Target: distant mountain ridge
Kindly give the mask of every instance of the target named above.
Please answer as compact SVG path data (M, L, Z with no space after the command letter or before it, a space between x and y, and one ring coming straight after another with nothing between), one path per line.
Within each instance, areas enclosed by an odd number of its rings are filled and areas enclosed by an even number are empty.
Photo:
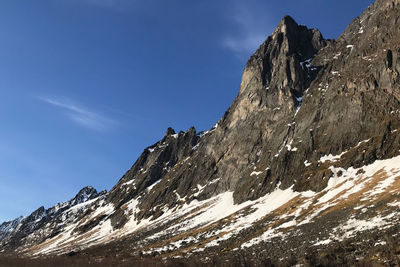
M318 30L299 25L289 16L285 16L274 31L249 59L243 72L239 93L225 114L211 130L198 133L194 127L177 133L169 127L160 141L146 148L131 168L109 192L98 192L92 187L85 187L71 200L46 210L42 207L26 217L0 224L0 253L7 255L42 256L71 254L92 257L102 262L108 254L123 260L142 260L146 258L165 260L178 259L186 263L195 261L208 265L226 261L240 264L263 265L267 259L313 265L334 260L338 265L352 265L364 259L380 263L398 262L400 212L400 0L377 0L352 22L337 40L326 40Z
M25 247L35 243L42 242L50 236L53 236L61 232L68 222L72 221L79 217L84 210L86 206L90 204L94 200L105 196L106 191L98 192L92 186L88 186L81 189L74 198L66 202L62 202L53 207L46 209L42 206L26 217L21 217L9 222L5 222L0 225L0 240L1 244L8 244L5 246L21 247ZM0 247L0 253L5 250ZM46 231L42 230L46 227Z

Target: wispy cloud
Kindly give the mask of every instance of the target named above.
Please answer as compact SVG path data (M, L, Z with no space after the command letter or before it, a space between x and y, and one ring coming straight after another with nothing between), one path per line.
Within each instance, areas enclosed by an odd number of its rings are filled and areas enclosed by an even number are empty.
M244 54L248 54L255 51L258 46L264 41L265 37L264 35L260 34L256 34L254 35L248 35L241 37L243 38L237 37L226 37L223 41L223 45L239 55Z
M45 97L37 97L42 101L46 103L66 111L66 116L71 120L77 124L84 127L95 130L106 130L113 126L117 125L117 122L107 117L89 110L81 106L76 105L70 100L61 100L53 98Z
M257 49L258 47L272 31L268 16L265 11L266 9L265 5L260 7L260 3L256 1L242 1L236 0L228 11L228 18L231 22L233 24L234 32L226 35L222 40L222 45L231 50L240 58L247 57Z

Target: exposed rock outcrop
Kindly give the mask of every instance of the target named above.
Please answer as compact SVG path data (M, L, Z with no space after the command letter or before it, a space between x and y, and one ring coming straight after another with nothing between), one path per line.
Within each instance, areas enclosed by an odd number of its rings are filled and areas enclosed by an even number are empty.
M196 132L195 128L192 127L185 132L176 133L172 128L168 128L162 140L149 147L147 147L132 167L113 188L108 195L107 200L114 204L118 210L113 216L112 222L115 227L119 227L123 226L127 219L124 209L120 209L125 203L134 198L138 197L145 198L149 187L156 187L159 182L166 180L171 176L170 171L178 164L186 161L194 152L200 137ZM159 191L155 191L154 198L158 199L158 203L162 203L166 201L175 201L175 195L170 188L163 188ZM153 215L151 207L147 209L149 215Z

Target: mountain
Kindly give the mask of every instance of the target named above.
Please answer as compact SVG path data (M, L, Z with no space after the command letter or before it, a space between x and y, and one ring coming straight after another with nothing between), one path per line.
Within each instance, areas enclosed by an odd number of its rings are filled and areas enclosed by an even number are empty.
M79 191L77 195L69 201L60 203L53 207L46 209L42 206L28 216L24 217L20 217L10 222L5 222L0 225L0 252L3 252L13 250L20 251L37 243L41 243L47 239L56 236L67 228L70 223L77 220L85 212L87 207L92 203L105 197L106 191L103 191L99 193L91 186L87 186Z
M110 191L98 193L92 188L85 188L73 199L46 210L42 206L29 216L0 224L0 252L6 256L36 257L54 260L58 257L86 260L105 265L128 263L145 266L151 262L159 264L264 266L272 263L315 265L396 264L400 259L399 234L400 221L400 0L377 0L352 22L337 40L326 40L318 30L299 25L289 16L285 16L274 31L249 59L243 72L239 93L225 114L212 129L199 133L193 127L184 132L176 132L170 127L159 142L146 148L134 164Z

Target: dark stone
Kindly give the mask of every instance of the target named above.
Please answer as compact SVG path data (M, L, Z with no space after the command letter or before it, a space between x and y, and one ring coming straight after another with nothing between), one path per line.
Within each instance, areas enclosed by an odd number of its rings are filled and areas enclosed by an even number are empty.
M386 64L387 68L391 69L393 64L393 55L391 50L388 50L386 56Z

